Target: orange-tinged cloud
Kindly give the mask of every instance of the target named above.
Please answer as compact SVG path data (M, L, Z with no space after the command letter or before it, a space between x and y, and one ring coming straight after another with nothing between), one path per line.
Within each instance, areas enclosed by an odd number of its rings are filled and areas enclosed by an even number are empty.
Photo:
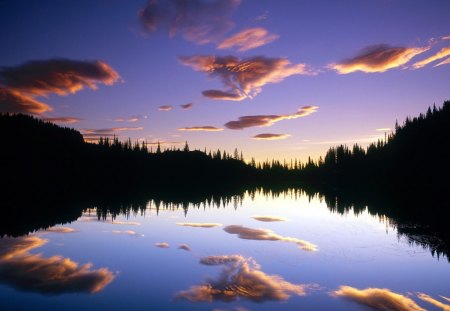
M241 0L214 0L210 1L198 0L187 0L179 1L175 0L163 1L153 1L149 0L147 4L139 13L139 19L145 31L150 32L154 32L160 29L168 30L170 37L174 37L179 32L185 40L200 44L204 44L217 41L227 32L233 28L234 24L230 17L235 8L240 4Z
M245 51L259 47L267 44L279 38L279 36L274 34L270 34L266 29L258 27L259 28L252 28L246 29L222 41L217 47L219 49L228 49L236 47L240 51Z
M426 310L417 305L413 300L403 295L392 292L388 289L374 288L369 288L362 290L348 286L340 286L339 290L332 293L339 297L343 297L365 306L378 310L405 311L426 311Z
M179 131L223 131L223 128L219 128L212 126L196 126L192 127L188 127L178 128Z
M277 122L284 120L296 119L298 118L307 116L317 111L319 107L315 106L305 106L301 108L294 114L278 115L263 115L245 116L239 117L238 121L230 121L224 125L229 129L237 130L243 129L249 127L259 127L270 126Z
M46 232L57 233L70 233L77 232L77 230L69 227L52 227L45 230Z
M122 118L122 117L114 119L114 121L119 122L137 122L141 120L141 119L145 119L148 117L146 116L139 115L135 115L127 118Z
M7 113L5 112L14 113L18 113L41 114L47 112L52 111L51 107L44 103L36 100L33 97L25 95L20 92L16 90L8 89L0 86L0 113Z
M223 256L211 256L200 259L200 263L206 265L219 265L224 266L220 275L215 279L209 279L204 284L193 286L187 290L179 292L176 296L177 299L185 299L194 302L204 302L221 301L230 302L241 298L256 302L275 301L283 301L288 299L292 294L300 296L304 296L309 286L302 284L294 284L287 281L277 275L269 275L262 271L260 266L254 260L238 255Z
M428 295L423 293L420 293L416 296L418 296L418 298L431 304L437 307L442 309L444 311L450 311L450 305L442 303L442 302L435 299ZM440 296L442 298L450 302L450 299Z
M243 59L232 56L197 55L189 57L179 57L181 63L192 68L197 71L203 72L211 77L220 79L226 89L224 90L209 90L203 91L203 96L213 99L231 100L238 101L248 98L252 98L261 92L263 86L269 83L277 83L293 75L309 75L316 74L304 64L298 64L294 65L284 58L268 58L261 56Z
M186 244L183 244L179 245L178 249L184 250L190 252L191 250L190 246Z
M291 135L287 134L282 134L266 133L263 133L253 136L254 139L259 140L279 140L288 138Z
M92 270L92 264L86 264L81 266L69 258L65 258L58 256L54 256L47 258L43 258L41 254L30 254L29 251L44 245L48 241L35 236L29 236L18 238L6 238L0 239L0 282L21 290L51 295L70 293L77 293L81 292L96 293L100 291L110 283L115 277L113 273L104 267L96 270Z
M434 61L447 57L450 55L450 47L445 47L435 54L421 61L414 63L413 66L414 69L418 69L423 67Z
M162 105L164 106L159 106L158 109L160 111L171 111L173 108L173 106L167 105Z
M219 223L176 223L177 225L182 226L194 227L205 228L211 228L221 226L223 225Z
M357 56L343 61L339 63L329 65L329 68L335 69L340 74L346 74L358 71L369 73L378 72L384 72L390 69L399 67L406 64L414 57L430 49L427 47L390 47L392 46L381 44L383 45L376 45L367 47Z
M184 104L180 105L183 110L187 110L192 108L193 106L193 104L191 103L187 103L189 104Z
M155 246L161 248L168 248L171 246L166 242L158 242L160 243L155 243Z
M79 122L81 120L80 118L72 117L46 117L41 119L48 122L58 123L62 123L71 124Z
M283 217L275 216L262 216L257 215L250 217L252 218L259 221L266 222L272 222L287 221L288 219Z
M120 76L114 69L104 62L100 61L78 61L66 59L49 59L51 60L30 61L18 66L12 67L5 67L0 70L0 76L3 86L28 94L39 96L45 96L51 93L62 95L66 95L70 93L74 93L86 87L93 89L97 89L97 83L101 83L107 85L111 85L120 80Z
M450 64L450 58L448 58L440 62L433 66L434 67L436 67L447 64Z
M49 59L51 60L32 61L13 67L4 67L0 69L0 112L40 114L52 110L50 106L34 99L37 96L47 96L51 94L65 95L79 91L86 87L93 89L97 89L97 83L111 85L120 80L119 74L111 67L107 64L101 61L79 61L64 59Z
M318 247L310 242L296 238L290 237L286 237L276 234L272 231L267 229L257 229L244 227L240 225L230 225L226 227L225 226L224 231L231 234L237 234L239 238L244 239L252 240L273 241L280 241L292 243L297 244L302 250L309 251L318 251Z

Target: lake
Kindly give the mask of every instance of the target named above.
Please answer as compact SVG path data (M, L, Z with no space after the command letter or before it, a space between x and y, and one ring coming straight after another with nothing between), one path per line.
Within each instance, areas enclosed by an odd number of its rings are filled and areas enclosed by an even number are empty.
M412 234L408 235L398 231L402 226L395 220L364 207L339 209L320 195L306 195L302 190L292 190L281 192L261 191L243 192L242 194L188 201L149 200L133 205L119 204L114 207L87 205L74 217L75 221L56 225L27 235L0 238L0 310L371 310L450 310L450 266L446 255L439 255L424 243L419 243Z

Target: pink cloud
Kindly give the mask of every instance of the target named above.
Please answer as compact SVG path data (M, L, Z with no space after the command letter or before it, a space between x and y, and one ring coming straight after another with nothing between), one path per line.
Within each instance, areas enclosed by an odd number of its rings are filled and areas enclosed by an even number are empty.
M194 127L188 127L178 128L179 131L224 131L222 130L224 129L211 126L198 126Z
M184 104L180 105L183 110L187 110L192 108L193 106L193 104L191 103L187 103L189 104Z
M287 134L281 134L265 133L261 133L263 134L258 134L252 137L255 139L260 140L276 140L285 139L289 137L291 135Z
M301 108L294 114L278 115L263 115L245 116L239 117L238 121L231 121L225 124L225 127L236 130L239 129L243 129L249 127L253 127L260 126L258 127L270 126L277 122L284 120L294 119L307 116L317 111L318 107L316 106L305 106Z
M279 36L274 34L270 34L266 29L258 27L259 28L252 28L246 29L222 41L217 47L219 49L225 49L236 48L240 51L245 51L259 47L267 44L279 38Z
M171 111L173 108L173 106L167 105L162 105L164 106L159 106L158 109L160 111Z

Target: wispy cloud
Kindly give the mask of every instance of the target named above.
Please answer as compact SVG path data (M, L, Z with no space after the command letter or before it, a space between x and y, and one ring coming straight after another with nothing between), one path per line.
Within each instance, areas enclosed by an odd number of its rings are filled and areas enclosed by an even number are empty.
M47 96L51 94L65 95L74 93L81 90L86 87L93 89L97 89L97 84L102 83L110 86L120 80L120 76L114 69L104 62L100 61L80 61L64 59L50 59L48 60L30 61L17 66L0 68L0 110L14 113L19 112L38 114L53 110L46 104L35 100L34 97L39 96Z
M186 103L188 104L183 104L179 106L184 110L187 110L192 108L193 107L193 103Z
M69 227L63 227L57 226L59 227L52 227L45 230L46 232L57 233L70 233L77 232L77 230Z
M436 67L447 64L450 64L450 58L448 58L440 62L433 66L434 67Z
M277 122L284 120L296 119L298 118L307 116L317 111L319 107L315 106L304 106L295 113L291 114L279 115L261 115L245 116L239 117L238 121L230 121L224 125L229 129L238 130L250 127L259 127L270 126Z
M408 311L426 311L419 306L411 299L403 295L392 292L388 289L374 288L369 288L362 290L348 286L342 286L336 291L332 293L339 297L343 297L360 304L367 306L376 310Z
M82 120L82 119L74 117L45 117L41 119L48 122L58 123L62 123L71 124L76 123Z
M203 91L203 96L213 99L240 101L247 98L252 98L261 92L263 86L269 83L277 83L292 75L310 75L315 73L304 64L298 64L294 65L288 60L284 58L268 58L261 56L243 59L232 56L197 55L188 57L183 56L179 58L181 63L194 69L205 73L211 77L220 79L227 90L209 90Z
M111 224L116 225L125 225L136 226L140 226L141 224L140 222L124 221L115 221L115 220L111 222Z
M442 309L444 311L450 311L450 305L442 303L442 302L435 299L428 295L423 293L420 293L416 296L418 296L418 298L431 304L437 307ZM450 302L450 299L441 296L441 298L442 298Z
M173 108L173 106L167 105L162 105L164 106L159 106L158 109L160 111L171 111Z
M194 227L207 228L211 228L221 226L223 225L219 223L177 223L177 225L182 226Z
M216 279L210 279L201 285L193 286L187 290L179 292L176 296L177 299L185 299L194 302L204 302L223 301L227 302L234 301L241 298L256 302L275 301L283 301L288 299L291 294L301 296L306 295L306 290L314 286L310 285L289 283L280 276L276 275L269 275L262 271L260 266L253 260L239 255L222 256L211 256L200 259L200 263L206 265L218 265L223 266L223 270Z
M280 241L294 243L298 245L302 249L306 251L318 251L318 247L310 242L296 238L290 237L286 237L276 234L272 231L267 229L257 229L244 227L240 225L231 225L224 228L223 230L231 234L237 234L239 238L243 239L252 240L275 241Z
M263 134L258 134L252 137L255 139L258 140L279 140L288 138L291 135L287 134L283 134L265 133L261 133Z
M120 118L113 119L115 120L113 121L120 122L137 122L141 120L142 119L146 119L147 117L148 116L135 115L127 118L118 117Z
M155 243L155 246L161 248L168 248L171 246L166 242L158 242L160 243Z
M285 221L289 220L287 218L276 216L264 216L257 215L250 217L252 218L259 221L266 222L272 222Z
M421 61L414 63L413 66L414 69L418 69L423 67L434 61L447 57L450 55L450 47L446 47L444 48L443 48L435 54ZM436 65L434 66L438 66L442 64L440 63Z
M217 47L219 49L224 49L237 48L238 51L245 51L259 47L267 44L279 38L279 36L274 34L270 34L266 29L258 27L259 28L252 28L246 29L222 41Z
M41 114L45 112L52 111L52 108L48 105L42 102L35 100L33 97L25 95L15 90L11 90L0 86L0 113L7 113L5 112L15 113Z
M339 74L346 74L358 71L369 73L380 72L384 72L390 69L399 67L406 64L414 57L428 50L431 47L394 47L384 44L379 45L375 45L367 47L359 54L352 58L347 59L339 63L331 64L327 67L337 70Z
M117 230L112 230L114 231L110 231L114 234L127 235L137 237L141 237L145 236L143 234L139 234L132 230L123 230L125 231Z
M168 30L170 37L174 37L179 32L185 40L200 44L204 44L217 41L227 32L233 28L234 24L230 17L236 7L240 4L241 0L215 0L211 1L197 0L189 0L179 1L175 0L167 1L155 1L149 0L144 8L139 13L140 22L146 32L154 32L160 29Z
M112 135L115 133L126 131L136 131L143 130L143 127L114 127L112 128L88 129L86 128L80 130L83 135L85 134L96 135Z
M190 246L186 244L183 244L179 245L178 249L184 250L190 252L191 250Z
M223 128L219 128L212 126L196 126L192 127L186 127L178 128L179 131L223 131Z
M102 268L93 270L91 264L80 265L69 258L64 258L60 256L56 256L45 258L40 254L30 254L29 251L42 246L49 241L35 236L28 236L20 238L4 238L0 239L0 282L20 290L49 295L53 295L69 293L97 293L107 286L115 277L113 273L106 268Z

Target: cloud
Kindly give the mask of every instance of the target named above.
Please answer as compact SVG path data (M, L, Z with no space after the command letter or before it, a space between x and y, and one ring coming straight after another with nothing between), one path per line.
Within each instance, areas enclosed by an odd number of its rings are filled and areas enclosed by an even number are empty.
M239 238L244 239L253 240L276 241L280 241L293 243L298 245L302 249L306 251L318 251L317 246L307 241L296 238L290 237L286 237L276 234L272 231L267 229L256 229L244 227L240 225L230 225L222 229L226 232L232 234L237 234Z
M450 302L450 298L448 298L444 296L440 296L441 298L449 302ZM448 38L449 40L450 38L450 37Z
M132 230L123 230L125 231L117 230L112 230L114 231L110 231L114 234L120 234L132 236L138 237L142 237L144 236L143 234L139 234Z
M261 268L254 260L238 255L225 256L211 256L200 259L200 263L206 265L220 265L224 267L217 278L208 280L203 284L190 287L188 290L179 292L176 296L177 299L185 299L194 302L204 302L221 301L230 302L235 300L241 298L256 302L275 301L280 301L287 300L291 294L300 296L304 296L309 286L302 284L294 284L287 281L277 275L269 275L260 270Z
M426 311L419 306L411 299L405 296L393 292L388 289L373 288L369 288L362 290L348 286L340 286L339 290L332 293L339 297L344 297L355 302L372 308L378 310L405 311Z
M187 110L192 108L193 106L193 104L191 103L187 103L189 104L184 104L180 105L183 110Z
M194 69L194 70L206 73L210 77L220 79L227 90L209 90L203 91L203 96L213 99L218 99L240 101L247 98L252 98L261 92L263 86L269 83L277 83L292 75L309 75L316 74L304 64L298 64L294 65L284 58L269 58L260 56L243 59L231 56L196 55L188 57L183 56L179 57L181 63Z
M179 32L185 40L199 44L206 44L211 42L215 42L219 39L227 32L233 28L234 24L230 17L235 8L240 5L241 0L215 0L211 1L195 0L186 0L182 1L173 0L169 1L148 1L146 6L139 12L139 19L144 30L150 33L154 32L161 28L169 31L170 37L174 37Z
M190 252L191 250L190 246L186 244L183 244L179 245L178 249L184 250Z
M278 115L263 115L245 116L239 117L238 121L230 121L224 125L229 129L237 130L243 129L249 127L253 127L260 126L258 127L270 126L277 122L284 120L295 119L307 116L317 111L319 107L315 106L305 106L301 108L294 114Z
M211 228L221 226L223 225L219 223L176 223L177 225L182 226L196 227L205 228Z
M381 132L385 132L390 131L393 129L389 128L377 128L376 131Z
M51 60L30 61L14 67L0 67L0 112L9 112L16 113L20 112L34 114L40 114L52 110L50 106L34 99L37 96L47 96L51 94L65 95L74 93L86 87L93 89L97 89L97 83L111 85L120 80L120 76L114 69L104 62L98 61L79 61L64 59L49 59Z
M12 67L4 67L0 69L0 78L4 86L15 90L19 90L24 93L39 96L45 96L51 93L61 95L65 95L79 91L86 87L93 89L97 89L97 83L101 83L107 85L111 85L120 80L120 76L114 69L104 62L100 61L80 61L64 59L49 59L51 60L30 61L18 66Z
M41 114L53 110L50 106L42 102L36 100L30 96L26 96L18 91L5 88L0 86L0 113L7 113L5 112L14 113L18 113Z
M85 128L80 130L83 135L89 135L96 136L94 135L103 136L110 136L114 135L114 133L126 131L136 131L143 130L143 127L115 127L111 128L90 129Z
M279 36L274 34L270 34L266 29L258 27L259 28L252 28L246 29L222 41L217 47L219 49L228 49L236 47L240 51L245 51L259 47L267 44L279 38Z
M69 227L52 227L45 230L46 232L59 233L70 233L77 232L77 230Z
M171 111L173 108L173 106L167 105L162 105L164 106L159 106L158 109L160 111Z
M188 127L178 128L179 131L223 131L223 128L219 128L211 126L197 126L193 127Z
M49 122L58 123L64 123L71 124L79 122L81 120L80 118L72 117L44 117L46 118L41 118L41 120Z
M375 45L367 47L359 54L352 58L343 61L339 63L329 65L328 67L336 70L340 74L346 74L358 71L369 73L378 72L384 72L390 69L402 66L409 62L414 57L430 49L427 47L418 47L414 48L406 47L392 47L388 45L380 44L382 45Z
M434 67L436 67L447 64L450 64L450 58L448 58L444 60L433 66Z
M0 282L19 290L27 291L50 295L85 292L88 293L96 293L100 291L110 283L115 277L113 273L106 268L102 268L95 270L92 269L92 264L86 264L81 266L69 258L65 258L58 256L54 256L47 258L43 258L41 254L29 254L30 250L40 247L48 242L48 241L35 236L29 236L20 238L6 238L0 239Z
M418 69L423 67L434 61L447 57L450 55L450 47L445 47L435 54L421 61L414 63L413 66L414 69ZM436 65L437 66L440 64Z
M450 311L450 305L445 304L435 299L430 296L423 293L420 293L416 296L418 296L418 298L431 304L437 307L442 309L444 311ZM440 296L442 298L450 302L450 301L448 298Z
M170 247L168 243L164 242L159 242L161 243L155 243L155 246L161 248L168 248Z
M285 139L289 137L291 135L287 134L281 134L265 133L261 133L263 134L258 134L252 137L255 139L260 140L276 140Z
M273 216L262 216L256 215L251 217L252 218L259 221L266 222L275 222L282 221L286 221L289 220L283 217Z
M118 118L114 119L114 121L119 122L137 122L141 120L142 119L146 119L147 117L148 116L135 115L127 118Z
M111 224L116 225L124 225L139 226L142 224L138 222L124 221L112 221Z

